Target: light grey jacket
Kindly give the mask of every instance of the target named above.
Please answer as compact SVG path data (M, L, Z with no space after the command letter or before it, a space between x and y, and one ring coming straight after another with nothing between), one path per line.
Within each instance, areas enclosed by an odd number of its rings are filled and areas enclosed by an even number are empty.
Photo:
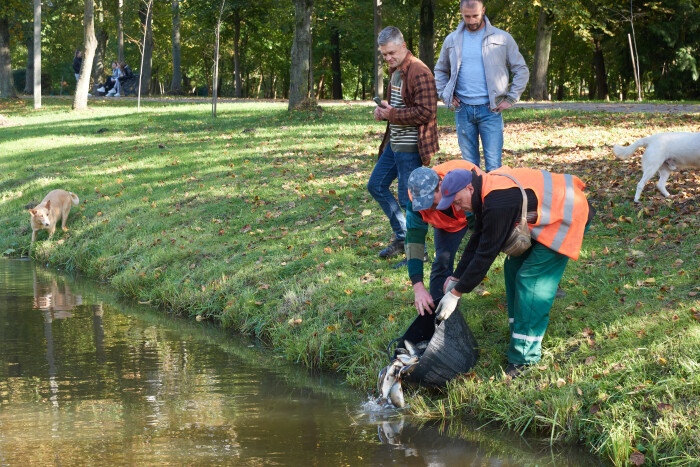
M529 77L529 71L524 59L511 35L504 31L492 26L488 18L484 15L485 31L482 46L482 53L490 105L493 110L504 98L512 104L518 101L527 84ZM456 30L449 34L443 43L439 59L435 66L434 71L437 91L440 98L451 108L462 56L463 36L465 32L465 25L463 20L458 26ZM514 75L509 87L509 70Z

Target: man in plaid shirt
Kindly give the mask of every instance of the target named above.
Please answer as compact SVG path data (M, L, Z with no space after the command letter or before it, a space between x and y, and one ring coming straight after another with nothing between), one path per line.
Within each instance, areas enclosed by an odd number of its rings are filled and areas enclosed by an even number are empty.
M379 253L380 257L388 258L403 253L406 234L406 221L403 211L409 201L407 183L409 177L413 170L421 166L429 166L432 156L439 150L436 114L437 110L437 92L433 75L429 68L407 49L403 36L398 28L390 26L380 32L378 39L379 49L389 66L390 83L387 100L375 109L374 117L378 121L387 120L387 128L379 150L379 158L368 182L367 188L389 219L395 237L393 241ZM398 178L398 201L389 189L394 180Z

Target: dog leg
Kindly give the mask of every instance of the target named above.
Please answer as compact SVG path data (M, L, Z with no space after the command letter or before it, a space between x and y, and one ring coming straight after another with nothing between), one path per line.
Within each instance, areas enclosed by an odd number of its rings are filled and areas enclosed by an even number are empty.
M68 228L67 230L66 226L68 215L70 211L70 203L66 203L68 204L68 206L62 216L62 221L61 225L62 231L67 232Z
M33 230L32 232L31 243L34 243L36 239L37 231Z
M659 179L656 186L659 191L666 197L670 196L669 192L665 188L666 183L671 173L671 171L665 163L659 170Z
M658 157L656 157L657 150L649 146L642 158L642 166L643 174L641 179L637 186L637 188L634 199L634 203L638 203L640 198L641 193L645 185L661 167L665 162Z

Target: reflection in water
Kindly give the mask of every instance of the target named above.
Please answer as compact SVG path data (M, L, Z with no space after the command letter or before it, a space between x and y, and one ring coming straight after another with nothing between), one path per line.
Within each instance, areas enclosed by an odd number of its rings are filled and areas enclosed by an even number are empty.
M33 276L34 308L42 310L46 317L46 312L50 313L49 319L60 319L69 318L73 316L70 311L76 306L82 304L82 296L73 294L68 284L61 280L60 288L57 276L48 274L47 271L34 269Z
M540 454L516 437L464 429L458 437L446 436L445 427L417 426L394 412L362 412L363 395L347 389L328 374L312 374L299 368L286 366L283 359L259 348L258 342L232 339L226 332L204 325L179 322L172 317L123 304L92 283L75 281L30 263L0 260L0 465L126 464L145 465L386 465L589 465L564 455Z

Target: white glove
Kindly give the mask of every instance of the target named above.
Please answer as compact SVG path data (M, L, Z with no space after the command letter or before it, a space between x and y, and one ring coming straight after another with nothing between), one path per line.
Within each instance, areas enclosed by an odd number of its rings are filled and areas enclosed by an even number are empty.
M439 303L435 311L436 313L436 318L441 321L447 320L456 308L460 297L457 296L450 292L445 294Z

